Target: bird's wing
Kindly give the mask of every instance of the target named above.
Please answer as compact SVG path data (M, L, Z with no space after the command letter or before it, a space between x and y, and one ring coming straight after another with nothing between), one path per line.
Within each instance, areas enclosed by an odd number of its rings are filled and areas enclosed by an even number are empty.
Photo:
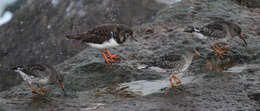
M29 75L32 76L37 77L41 77L46 75L44 74L45 70L47 69L40 64L30 64L32 65L27 65L25 68L24 72Z
M104 27L106 26L102 27L97 27L91 30L89 30L87 34L89 34L83 38L82 39L83 42L94 43L101 44L105 41L109 40L112 36L113 34L115 37L115 31L111 30L108 26ZM112 26L111 28L113 28Z
M227 31L224 26L226 24L221 21L216 21L218 22L211 23L205 26L201 29L201 33L211 38L219 39L224 38L225 38L226 32L227 34L226 30Z
M157 59L153 62L152 63L153 67L154 66L160 67L166 69L171 69L177 66L180 61L184 60L183 56L178 54L168 54L163 56L162 56Z
M28 76L38 77L42 77L35 72L36 71L31 71L30 69L24 68L26 69L22 69L22 72L26 73Z

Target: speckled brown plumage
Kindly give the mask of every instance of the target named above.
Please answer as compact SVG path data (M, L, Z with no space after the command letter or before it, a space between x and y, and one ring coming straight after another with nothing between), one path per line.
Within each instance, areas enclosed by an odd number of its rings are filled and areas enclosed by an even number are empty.
M174 74L178 74L183 72L187 70L191 63L193 59L194 55L195 55L199 56L199 52L195 49L191 47L187 47L189 48L186 48L177 52L172 52L160 57L156 58L155 58L153 62L145 63L148 65L152 66L156 66L164 69L168 71L166 72L171 72L172 74L171 78L169 79L172 86L173 87L175 87L177 85L179 85L180 81ZM172 78L173 79L176 81L176 85L172 82Z
M34 92L38 94L42 94L44 92L40 92L44 90L45 89L40 86L46 84L51 84L58 83L60 84L64 92L64 76L53 67L49 65L45 64L30 64L32 65L17 66L13 68L12 69L16 72L20 74L24 80L28 83L29 87L33 89ZM40 89L41 87L41 90L39 91L32 87L33 84L37 84ZM24 73L25 75L21 74Z
M70 35L66 35L67 38L72 39L79 40L85 43L90 46L99 49L103 49L102 54L104 57L107 63L111 63L115 61L114 60L115 58L119 58L119 56L115 55L111 55L107 48L115 47L118 46L123 43L129 38L131 38L136 41L133 36L133 31L128 26L121 24L104 24L96 26L92 29L88 30L87 32L76 34Z
M220 56L224 55L228 55L224 53L224 50L228 49L224 46L221 47L221 48L216 45L216 43L223 43L228 44L229 41L234 37L240 37L240 39L242 39L245 44L246 47L247 45L247 43L241 32L242 32L240 27L236 24L235 23L222 20L220 20L208 24L202 27L196 27L190 26L185 29L184 28L184 32L188 32L196 34L198 38L203 39L207 39L208 41L211 45L213 50L215 50Z
M223 42L225 42L231 39L236 36L240 36L241 32L241 28L236 24L234 23L221 20L220 21L216 21L208 24L202 27L196 27L190 26L188 27L183 31L188 32L195 32L200 33L207 37L207 39L212 40L219 40L223 39L227 40Z
M112 37L111 32L113 33L113 36L117 42L118 43L120 44L126 41L127 37L131 36L133 36L133 31L128 26L121 24L102 24L97 26L92 29L88 30L87 32L76 34L70 35L66 35L67 38L72 39L81 40L83 42L92 43L101 44L106 41L107 41ZM127 36L126 35L127 33Z

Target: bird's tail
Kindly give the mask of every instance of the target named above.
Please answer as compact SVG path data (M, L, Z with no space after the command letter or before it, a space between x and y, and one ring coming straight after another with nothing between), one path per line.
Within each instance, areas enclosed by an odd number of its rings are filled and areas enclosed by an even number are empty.
M79 33L77 34L66 34L65 37L69 38L67 39L72 39L79 40L86 34L84 33Z

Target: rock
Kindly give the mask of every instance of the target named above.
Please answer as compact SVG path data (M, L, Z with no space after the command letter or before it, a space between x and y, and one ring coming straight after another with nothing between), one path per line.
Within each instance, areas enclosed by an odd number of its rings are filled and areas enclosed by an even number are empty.
M260 35L260 28L259 26L256 30L257 35Z
M189 111L192 110L202 111L207 110L252 110L259 109L259 105L254 100L250 100L247 96L248 92L259 88L258 80L259 76L260 54L260 44L256 42L257 35L255 30L250 30L255 28L259 23L259 14L245 10L230 0L193 0L195 8L191 8L191 0L184 0L161 10L153 17L155 19L141 25L137 25L133 27L138 38L138 42L128 42L122 46L110 49L112 54L117 53L122 60L111 65L104 63L104 59L98 50L90 48L85 48L72 41L63 41L63 31L68 31L72 30L73 24L80 25L79 30L85 30L99 23L108 22L112 20L117 23L119 18L123 17L120 23L139 24L138 20L151 17L147 15L137 19L130 14L144 9L128 7L126 9L124 5L150 4L152 0L141 0L137 1L121 0L117 1L109 0L83 1L85 0L75 1L69 0L62 3L56 4L56 7L51 7L50 1L39 2L30 0L32 5L24 8L28 11L34 12L24 15L24 12L20 11L10 24L10 26L1 28L1 37L5 37L0 45L2 47L11 47L7 49L11 52L10 57L2 62L6 64L8 59L13 63L42 61L59 63L56 69L65 74L65 88L67 95L56 94L57 86L53 85L45 87L50 87L54 90L53 94L39 98L31 92L24 82L18 83L13 87L7 90L0 92L0 100L7 99L10 103L0 101L1 107L2 105L10 106L10 110L14 111L23 109L34 110L63 110L67 111L76 110L83 110L91 108L97 104L105 104L95 110L115 111L120 110L128 111L137 110L174 110L178 111L185 110ZM142 62L152 61L156 58L182 49L183 43L188 40L194 41L193 47L198 47L204 58L200 58L194 57L194 61L185 73L176 75L183 83L181 87L173 88L168 87L158 90L146 96L133 96L134 91L129 89L131 91L125 90L132 87L124 87L119 89L118 85L125 83L132 83L138 89L147 89L148 93L152 89L157 89L161 80L165 80L162 86L168 85L168 73L162 72L158 69L152 70L143 65L141 68ZM244 33L251 35L247 39L248 44L247 48L243 46L241 41L237 36L229 45L229 56L220 58L213 53L208 42L195 39L191 34L183 32L184 27L188 25L203 25L216 20L215 17L240 23ZM234 65L237 66L241 65L245 66L245 70L235 72L231 71L222 71ZM117 11L122 5L117 3L123 3L124 8L128 13L119 17ZM153 28L153 33L148 34L143 30L148 27ZM69 9L69 15L59 15L71 5ZM208 70L205 66L207 59L211 66L212 70ZM87 14L92 16L85 16L80 9L89 10ZM43 57L48 56L48 61L37 59L42 56ZM151 5L147 5L150 10L146 11L156 10ZM12 26L15 26L25 30L14 30ZM62 56L53 56L57 54L60 55L67 55L67 59ZM15 41L15 44L10 44L9 41ZM95 7L88 7L93 3ZM50 23L51 30L47 28ZM253 71L247 71L247 69L253 69ZM104 19L102 14L107 15ZM0 79L6 81L5 77ZM50 15L43 18L43 15ZM42 41L45 44L39 45ZM35 25L39 21L40 25ZM20 61L15 61L17 57ZM2 77L9 74L5 73ZM16 80L12 77L11 81ZM96 8L99 12L95 12ZM73 16L78 14L81 16Z

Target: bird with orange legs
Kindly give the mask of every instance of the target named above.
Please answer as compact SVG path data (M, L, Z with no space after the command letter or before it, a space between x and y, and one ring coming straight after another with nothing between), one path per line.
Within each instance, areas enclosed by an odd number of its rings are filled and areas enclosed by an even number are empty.
M58 83L64 92L65 94L64 85L64 75L55 70L52 66L45 64L30 64L32 65L19 66L13 67L12 70L13 70L19 74L22 78L23 80L27 82L28 86L28 87L32 89L33 93L40 94L44 94L50 91L42 86L42 85ZM32 86L34 85L35 83L40 90L38 90Z
M119 56L115 54L113 56L108 50L108 48L116 47L121 45L122 44L129 38L130 38L133 40L138 41L134 38L133 34L133 30L129 27L125 25L121 24L101 24L103 25L99 25L83 33L74 34L70 35L65 35L68 39L72 39L79 40L94 48L101 50L102 55L103 55L106 62L107 63L111 63L115 62L115 60L119 58Z
M183 30L185 31L183 32L187 32L195 34L199 39L205 39L211 44L211 48L221 57L229 55L224 51L228 50L225 45L222 45L220 48L217 44L217 43L221 43L228 44L231 39L235 37L239 37L244 43L246 47L247 45L247 43L244 36L243 35L240 27L236 24L235 23L223 20L220 20L213 22L206 25L202 27L199 27L189 26Z
M173 87L180 86L181 84L181 80L178 78L177 78L176 74L184 73L189 67L191 64L195 54L195 56L200 56L200 54L195 48L188 46L190 47L184 47L180 50L175 52L172 52L160 57L156 58L153 62L149 63L152 66L158 67L164 69L168 72L170 72L170 79L169 77L170 85Z

